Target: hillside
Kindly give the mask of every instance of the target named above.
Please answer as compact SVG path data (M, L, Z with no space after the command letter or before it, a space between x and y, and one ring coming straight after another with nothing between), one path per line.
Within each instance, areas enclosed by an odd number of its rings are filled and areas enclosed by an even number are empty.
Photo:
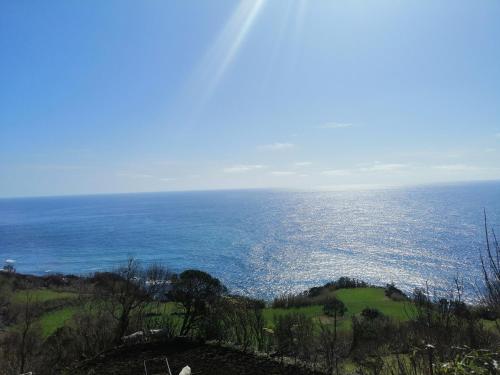
M267 357L262 357L232 349L213 345L195 343L187 340L177 339L169 343L153 343L125 346L112 350L72 368L65 370L60 374L85 375L91 374L110 375L135 375L144 373L144 360L149 374L168 375L165 359L167 357L173 374L178 374L184 366L189 365L195 374L212 375L225 375L229 374L250 375L307 375L317 375L321 373L289 364L282 364L278 361Z

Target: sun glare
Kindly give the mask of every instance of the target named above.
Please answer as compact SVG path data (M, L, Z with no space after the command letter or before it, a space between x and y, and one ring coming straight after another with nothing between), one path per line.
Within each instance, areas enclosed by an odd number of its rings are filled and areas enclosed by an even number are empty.
M226 72L238 53L264 5L266 0L242 0L238 5L218 35L193 74L189 91L193 93L198 93L199 96L197 105L200 108L208 101L223 78Z

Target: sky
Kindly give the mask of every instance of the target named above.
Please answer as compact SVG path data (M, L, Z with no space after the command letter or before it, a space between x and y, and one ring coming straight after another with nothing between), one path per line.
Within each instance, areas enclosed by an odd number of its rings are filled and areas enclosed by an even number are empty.
M322 0L170 0L131 1L127 0L59 0L38 1L1 0L0 5L0 197L158 191L255 188L341 189L500 179L500 2L491 0L340 1Z

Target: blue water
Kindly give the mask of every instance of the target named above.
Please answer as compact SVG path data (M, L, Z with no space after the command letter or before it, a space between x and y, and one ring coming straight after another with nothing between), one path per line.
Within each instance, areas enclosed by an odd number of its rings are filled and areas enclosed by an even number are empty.
M470 284L480 276L479 251L484 245L482 210L486 207L492 224L500 225L500 182L470 184L343 192L300 192L263 190L245 191L191 192L12 199L0 199L0 260L14 259L19 272L39 274L54 272L83 274L98 270L111 269L131 255L145 262L160 261L175 271L190 268L204 269L222 279L233 291L266 298L285 292L302 290L331 280L343 275L357 277L379 285L391 281L406 290L428 283L440 289L445 288L457 274Z

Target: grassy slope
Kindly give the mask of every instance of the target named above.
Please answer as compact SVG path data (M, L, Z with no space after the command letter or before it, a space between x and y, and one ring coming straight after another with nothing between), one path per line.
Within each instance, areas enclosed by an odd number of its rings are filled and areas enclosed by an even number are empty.
M44 302L52 300L63 299L67 299L76 298L77 294L76 293L68 292L57 291L50 289L32 289L28 290L20 290L15 293L14 292L13 301L17 303L23 303L27 297L30 293L33 301L40 302Z
M379 310L384 314L398 320L403 321L408 319L407 312L407 304L403 302L397 302L385 297L383 288L358 288L356 289L343 289L335 292L336 296L346 304L348 310L345 316L341 321L339 327L341 329L349 329L351 322L351 316L359 314L366 307L375 308ZM320 319L325 323L329 323L329 319L324 317L323 312L323 308L320 304L306 307L286 309L264 308L264 315L266 322L266 326L273 327L274 323L274 316L288 314L294 312L300 312L318 321ZM76 307L70 306L44 314L40 319L41 325L45 338L67 322L76 311ZM46 289L35 290L37 300L44 301L52 299L71 298L75 297L75 294L66 292L58 292ZM169 303L161 313L171 313L175 311L175 304ZM24 292L17 292L15 298L22 300ZM151 308L151 313L155 310Z
M54 333L58 328L63 327L70 318L76 313L77 307L70 306L64 308L49 312L43 315L39 320L40 325L42 330L43 337L48 337Z
M339 326L340 329L349 329L351 322L351 317L360 313L364 308L368 307L377 309L386 315L400 321L408 320L407 310L409 310L407 304L403 302L397 302L385 297L383 288L357 288L355 289L342 289L335 292L335 295L347 306L347 311ZM309 307L285 309L268 308L264 310L264 314L267 327L273 327L273 316L282 315L293 312L299 312L304 314L317 320L321 318L324 323L329 321L323 316L323 307L320 305L307 306Z
M356 289L344 289L340 290L335 293L338 298L344 302L348 309L348 315L350 316L358 314L366 307L375 308L382 312L385 315L401 321L408 320L408 304L404 302L397 302L385 297L383 288L358 288Z
M277 316L285 315L296 312L301 313L309 317L313 318L317 318L323 314L323 307L320 305L315 305L311 306L298 308L291 308L287 309L281 308L265 308L263 312L267 327L274 327L274 317Z
M20 290L15 292L12 299L14 303L24 303L29 294L33 302L43 303L49 301L62 300L70 300L77 297L77 293L57 291L50 289L41 288L41 289ZM44 313L38 320L41 328L43 337L47 337L54 333L59 328L63 326L72 316L76 310L76 307L69 306Z
M42 330L43 336L48 337L52 334L58 329L66 325L67 321L72 318L77 311L78 307L76 306L67 306L67 307L49 312L43 315L39 320ZM158 313L164 315L169 315L178 311L176 303L167 303L162 306L162 308L158 309L154 308L155 304L148 307L146 311L153 313Z

